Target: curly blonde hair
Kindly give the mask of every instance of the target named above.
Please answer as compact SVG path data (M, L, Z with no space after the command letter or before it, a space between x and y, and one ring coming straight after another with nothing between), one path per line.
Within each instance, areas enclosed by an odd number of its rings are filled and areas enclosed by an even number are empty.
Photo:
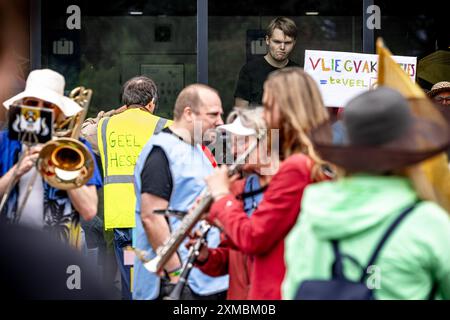
M243 126L253 129L258 132L261 130L268 128L263 118L264 106L252 106L250 107L236 107L231 111L226 120L226 123L230 123L234 121L238 117L240 118Z

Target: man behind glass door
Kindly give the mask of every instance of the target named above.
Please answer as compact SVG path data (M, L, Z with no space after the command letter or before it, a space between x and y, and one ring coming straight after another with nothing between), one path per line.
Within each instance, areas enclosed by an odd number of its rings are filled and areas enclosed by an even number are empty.
M266 43L268 47L268 53L263 56L259 56L248 62L241 68L235 92L235 106L244 107L251 105L261 105L262 101L263 84L270 72L282 68L290 66L298 66L298 64L289 59L290 55L295 47L298 30L294 21L285 17L277 17L270 22L267 28L266 38Z

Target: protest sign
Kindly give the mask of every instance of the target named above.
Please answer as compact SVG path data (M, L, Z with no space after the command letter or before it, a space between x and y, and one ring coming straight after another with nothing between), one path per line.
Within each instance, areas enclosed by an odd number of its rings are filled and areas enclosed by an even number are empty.
M316 81L321 91L326 106L342 107L352 98L357 95L374 87L377 80L377 75L378 55L343 52L328 51L306 50L305 57L304 70L312 76ZM415 81L417 57L393 56L394 59L410 77L413 82Z

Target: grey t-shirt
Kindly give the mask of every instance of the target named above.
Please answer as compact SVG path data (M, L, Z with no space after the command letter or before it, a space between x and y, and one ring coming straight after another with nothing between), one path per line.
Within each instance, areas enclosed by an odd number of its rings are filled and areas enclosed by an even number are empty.
M32 187L32 191L30 193L23 209L20 217L19 224L20 224L37 229L43 229L44 225L44 206L43 202L44 196L44 191L43 180L41 176L37 171L36 167L33 167L32 169L22 176L19 182L19 190L18 209L22 205L27 189L29 182L32 178L33 174L37 173L37 176Z

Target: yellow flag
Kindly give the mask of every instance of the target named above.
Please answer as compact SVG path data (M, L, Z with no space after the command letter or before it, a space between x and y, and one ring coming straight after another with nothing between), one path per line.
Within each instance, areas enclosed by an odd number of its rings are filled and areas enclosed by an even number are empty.
M426 98L425 92L415 83L411 81L410 77L405 72L392 57L391 52L385 47L382 39L378 37L376 44L376 48L378 56L378 85L382 85L390 87L399 91L405 98Z
M386 86L397 90L406 98L411 99L415 98L422 99L428 99L424 92L416 83L412 82L410 78L392 57L392 53L385 47L381 38L377 38L376 46L378 57L378 85ZM444 152L419 164L420 168L425 175L433 190L436 200L440 206L450 212L450 171L448 163L448 157Z

